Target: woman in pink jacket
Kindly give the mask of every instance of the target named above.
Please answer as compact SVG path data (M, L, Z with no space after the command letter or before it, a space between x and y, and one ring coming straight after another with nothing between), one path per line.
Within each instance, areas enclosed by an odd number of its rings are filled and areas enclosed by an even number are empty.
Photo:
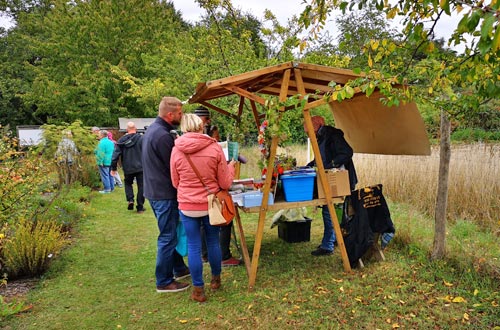
M205 228L209 262L211 269L212 276L210 285L212 290L218 290L221 285L221 252L219 242L219 227L210 226L208 215L208 202L207 197L209 193L203 184L213 193L217 192L221 189L228 189L231 185L235 174L234 161L227 163L222 149L214 139L203 133L203 121L195 114L184 114L180 126L183 135L177 138L171 156L170 164L172 183L177 188L180 218L184 226L188 242L188 263L192 278L193 290L191 297L194 301L202 302L206 301L203 277L203 265L201 255L201 241L200 230L202 223ZM202 177L203 185L187 159L185 154L188 154L192 162Z

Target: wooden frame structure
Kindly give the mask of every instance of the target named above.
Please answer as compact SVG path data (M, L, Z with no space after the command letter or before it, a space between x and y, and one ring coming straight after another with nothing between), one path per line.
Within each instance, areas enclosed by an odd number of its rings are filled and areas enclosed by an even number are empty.
M306 103L302 110L304 121L311 143L318 170L319 183L323 188L327 198L304 202L282 203L269 206L268 199L272 176L267 176L264 184L262 206L244 211L258 213L259 217L253 252L251 261L247 250L240 219L238 213L236 220L242 243L243 255L249 278L249 289L253 289L255 284L266 215L268 211L314 205L327 205L331 216L345 272L350 272L351 268L333 203L339 201L332 198L311 120L310 110L321 105L330 104L336 121L337 117L334 110L325 95L331 91L330 82L342 85L361 76L349 70L302 63L288 62L233 76L198 84L195 92L187 102L192 103L199 103L213 110L239 121L244 110L245 100L249 101L257 129L259 128L266 112L258 112L257 103L265 107L266 100L263 96L275 96L282 102L291 96L298 95L302 97L309 95ZM430 149L422 120L415 105L411 104L399 108L407 108L408 112L403 112L403 119L397 118L399 130L390 130L400 134L396 154L430 154ZM367 138L353 141L349 141L349 133L357 128L350 129L348 126L359 121L359 117L352 120L347 116L343 120L348 129L340 127L346 133L346 138L356 152L391 153L391 150L383 150L388 142L383 140L395 138L391 136L385 136L377 131L383 129L375 126L376 134L365 126L363 131ZM233 95L239 96L238 113L231 113L211 103L211 101ZM374 93L369 99L359 90L351 100L364 97L363 105L383 109L379 116L387 111L379 101L380 94ZM278 142L277 137L272 137L269 159L275 159ZM268 162L267 174L273 172L273 162ZM396 111L387 118L397 117ZM408 135L407 139L410 143L405 143L404 135ZM281 107L280 112L291 110ZM363 134L359 130L353 137ZM381 141L371 138L380 136ZM377 143L367 143L370 139ZM343 103L336 103L335 108ZM339 119L343 118L339 113Z

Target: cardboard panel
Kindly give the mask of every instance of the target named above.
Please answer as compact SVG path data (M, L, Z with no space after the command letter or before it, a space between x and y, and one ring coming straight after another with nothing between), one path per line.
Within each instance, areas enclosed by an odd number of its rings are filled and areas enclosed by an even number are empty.
M335 121L335 126L343 131L347 141L357 153L400 155L430 155L430 146L423 120L419 113L415 103L411 103L397 107L387 107L379 101L380 95L377 91L368 98L363 95L339 103L335 101L330 103Z

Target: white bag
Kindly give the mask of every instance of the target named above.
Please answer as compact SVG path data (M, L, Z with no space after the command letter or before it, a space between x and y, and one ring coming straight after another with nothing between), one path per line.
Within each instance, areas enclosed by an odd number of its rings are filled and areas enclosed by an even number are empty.
M208 205L209 221L211 225L216 226L226 225L227 221L226 220L223 216L221 212L222 205L221 205L219 201L216 197L215 194L208 194L207 199L208 197Z

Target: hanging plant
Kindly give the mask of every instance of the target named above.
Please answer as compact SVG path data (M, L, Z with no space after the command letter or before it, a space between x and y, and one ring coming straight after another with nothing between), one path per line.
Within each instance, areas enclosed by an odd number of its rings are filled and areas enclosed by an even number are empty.
M286 141L289 135L289 127L286 126L286 121L280 120L280 109L292 105L296 107L305 105L305 101L302 100L295 96L288 98L285 102L277 102L272 99L266 101L267 110L266 113L266 117L259 128L258 141L259 150L261 154L261 158L259 162L259 166L262 172L262 176L266 176L267 172L267 167L269 160L271 143L274 136L278 138L278 146L282 146L282 142ZM294 169L296 166L296 159L286 154L278 154L273 161L273 170L271 188L275 185L278 176L284 173L284 171Z

